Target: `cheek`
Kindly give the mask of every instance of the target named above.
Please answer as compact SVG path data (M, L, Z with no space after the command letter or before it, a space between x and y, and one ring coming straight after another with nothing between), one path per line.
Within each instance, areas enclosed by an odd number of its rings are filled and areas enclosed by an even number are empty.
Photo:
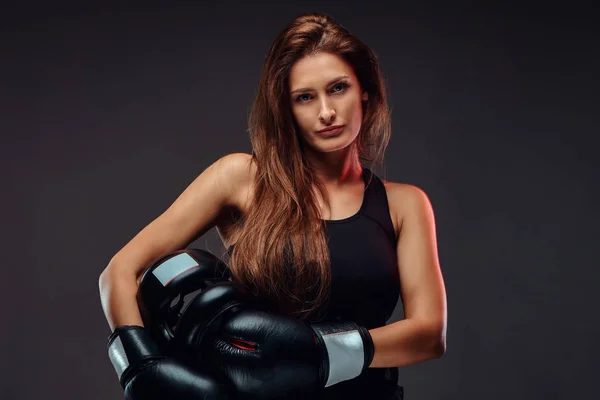
M349 110L352 116L352 119L353 123L357 123L360 124L362 120L363 116L363 110L362 103L359 101L353 103L351 109Z
M307 112L296 109L296 110L293 111L293 115L297 125L303 131L307 129L307 127L310 127L310 119Z

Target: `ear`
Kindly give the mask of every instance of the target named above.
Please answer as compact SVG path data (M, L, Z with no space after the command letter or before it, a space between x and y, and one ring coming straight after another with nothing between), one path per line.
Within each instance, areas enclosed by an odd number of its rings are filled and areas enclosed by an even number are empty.
M365 90L365 92L363 92L362 96L362 100L363 102L368 100L368 94Z

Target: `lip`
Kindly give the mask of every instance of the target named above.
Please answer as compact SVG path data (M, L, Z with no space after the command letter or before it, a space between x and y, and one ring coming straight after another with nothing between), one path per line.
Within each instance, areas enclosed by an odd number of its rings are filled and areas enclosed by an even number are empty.
M344 125L337 125L329 127L323 129L316 132L323 135L332 135L338 133L344 128Z

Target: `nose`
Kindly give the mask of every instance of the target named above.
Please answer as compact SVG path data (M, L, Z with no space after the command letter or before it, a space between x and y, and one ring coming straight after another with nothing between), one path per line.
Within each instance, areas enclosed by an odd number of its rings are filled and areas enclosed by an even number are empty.
M334 119L335 119L336 114L335 110L328 105L326 101L322 101L320 110L319 115L319 120L323 123L329 123Z

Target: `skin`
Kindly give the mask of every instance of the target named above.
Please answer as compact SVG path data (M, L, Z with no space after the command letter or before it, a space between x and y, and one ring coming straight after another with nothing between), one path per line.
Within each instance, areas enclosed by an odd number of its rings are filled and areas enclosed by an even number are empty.
M246 166L251 154L235 153L221 158L200 174L175 201L172 205L142 230L113 257L98 279L103 309L111 329L123 325L143 325L135 297L140 277L148 265L162 255L181 249L216 225L226 248L235 242L235 232L229 229L231 213L219 210L238 209L240 214L247 213L254 178ZM375 345L375 353L371 368L406 366L441 356L445 353L447 317L446 294L438 258L434 212L430 202L424 191L414 185L384 181L390 212L397 238L398 265L405 319L369 331ZM362 101L368 99L351 67L335 55L318 54L300 59L290 70L290 97L294 89L308 87L312 89L293 95L292 110L309 159L332 195L332 206L324 218L339 219L354 214L362 199L364 184L361 177L362 169L353 144L359 134L363 116ZM319 129L336 124L347 125L339 136L324 138L315 133ZM341 75L347 75L348 87L329 85L330 80Z
M289 88L293 116L300 130L299 135L305 146L307 158L315 167L326 186L336 187L360 181L362 169L359 163L358 153L353 145L360 131L363 115L363 101L368 100L368 94L362 90L360 83L352 67L337 55L326 53L320 53L299 59L291 68L289 78ZM333 125L346 125L341 133L331 137L324 137L315 132ZM342 80L334 80L341 76L347 76Z
M384 181L392 218L398 240L397 249L401 288L405 314L405 319L370 331L375 347L375 355L370 367L375 368L406 366L442 356L445 352L447 316L446 297L438 256L434 213L428 197L423 190L413 185ZM368 99L368 94L362 90L359 82L351 66L334 54L321 53L316 55L306 56L293 65L290 72L290 92L293 115L300 131L300 136L305 145L307 158L313 165L330 193L338 193L328 213L342 217L354 214L362 196L362 170L354 143L359 134L363 116L362 102ZM330 125L345 125L345 129L338 135L324 138L315 132ZM348 75L343 81L335 83L330 82L341 75ZM338 199L350 199L346 205ZM299 92L293 92L300 88L310 88Z

